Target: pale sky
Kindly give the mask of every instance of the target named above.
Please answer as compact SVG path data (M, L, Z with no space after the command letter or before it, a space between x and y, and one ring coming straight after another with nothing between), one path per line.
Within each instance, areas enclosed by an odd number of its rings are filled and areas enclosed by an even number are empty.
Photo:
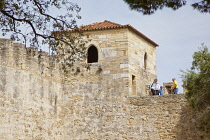
M158 44L157 51L157 77L159 80L159 84L161 85L165 82L171 82L171 78L176 78L179 84L180 89L179 93L183 92L182 86L182 81L180 77L181 73L180 70L185 70L191 68L192 56L195 51L198 51L198 47L200 47L203 42L210 49L210 14L204 14L199 12L191 7L189 3L185 6L175 11L167 8L160 10L155 13L151 15L144 15L135 11L131 11L126 3L122 0L72 0L76 3L82 8L80 14L82 17L82 19L78 21L78 25L85 25L106 20L108 20L122 25L129 24ZM188 0L188 2L194 2L197 0Z

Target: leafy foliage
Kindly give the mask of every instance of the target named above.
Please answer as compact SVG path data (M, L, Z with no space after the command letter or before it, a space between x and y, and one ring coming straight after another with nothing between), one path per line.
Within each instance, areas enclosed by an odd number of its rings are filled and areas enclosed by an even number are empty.
M152 14L156 11L161 9L165 7L170 8L174 10L176 10L185 5L186 5L186 0L124 0L129 6L132 10L135 10L144 14L144 15L148 15ZM192 4L193 7L201 12L206 13L210 13L210 0L203 0L203 1Z
M200 121L200 127L205 130L210 131L210 83L210 52L209 52L207 47L202 44L202 48L197 52L195 52L193 56L193 60L191 70L189 70L182 75L183 81L183 87L187 90L186 94L186 98L187 98L191 106L199 113Z
M77 5L66 0L0 0L0 28L3 35L11 34L11 39L18 41L23 40L24 44L29 42L31 46L40 47L40 45L49 44L53 54L59 50L64 50L64 47L69 49L66 51L60 51L60 53L56 53L61 58L58 60L67 61L71 60L78 58L78 54L84 54L84 43L82 40L82 34L77 28L76 20L81 18L78 13L80 12L81 8ZM55 31L60 31L59 34L54 34ZM74 34L77 33L77 38ZM72 62L67 63L72 65ZM74 29L74 32L71 30Z
M4 0L0 0L0 8L1 10L4 6Z
M210 0L203 0L203 1L192 4L193 7L203 13L210 13Z

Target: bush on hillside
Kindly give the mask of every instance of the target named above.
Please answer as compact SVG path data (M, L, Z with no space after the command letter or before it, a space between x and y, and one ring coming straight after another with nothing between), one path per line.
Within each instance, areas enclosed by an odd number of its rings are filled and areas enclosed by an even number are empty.
M190 70L187 70L185 73L183 70L183 76L182 74L183 82L183 86L186 90L186 97L191 106L193 107L196 112L197 116L199 116L198 120L199 126L200 124L199 128L206 131L210 131L210 52L209 52L207 47L202 44L202 46L199 50L199 51L194 53L193 58L192 66Z

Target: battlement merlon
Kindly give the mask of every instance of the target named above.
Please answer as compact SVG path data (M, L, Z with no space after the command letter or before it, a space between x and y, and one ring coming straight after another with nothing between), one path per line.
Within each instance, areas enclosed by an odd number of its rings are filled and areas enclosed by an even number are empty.
M13 41L10 39L0 38L0 48L3 48L1 47L6 48L8 48L6 47L12 46Z
M29 71L32 72L32 70L34 74L40 74L40 72L43 76L50 77L53 75L60 75L61 77L61 73L62 73L60 68L61 66L61 64L55 61L53 61L53 58L57 56L55 56L49 55L48 52L42 51L38 51L38 48L30 47L25 47L25 45L21 43L16 43L9 39L0 38L0 65L6 66L9 67L16 69Z

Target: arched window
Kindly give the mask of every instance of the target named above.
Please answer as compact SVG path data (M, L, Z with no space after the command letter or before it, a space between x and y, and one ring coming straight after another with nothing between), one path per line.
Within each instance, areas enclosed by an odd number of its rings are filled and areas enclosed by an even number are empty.
M88 57L87 62L90 63L98 62L98 51L96 47L95 46L91 46L90 48L89 46L88 53Z
M144 68L146 71L147 67L147 53L145 53L144 56Z

